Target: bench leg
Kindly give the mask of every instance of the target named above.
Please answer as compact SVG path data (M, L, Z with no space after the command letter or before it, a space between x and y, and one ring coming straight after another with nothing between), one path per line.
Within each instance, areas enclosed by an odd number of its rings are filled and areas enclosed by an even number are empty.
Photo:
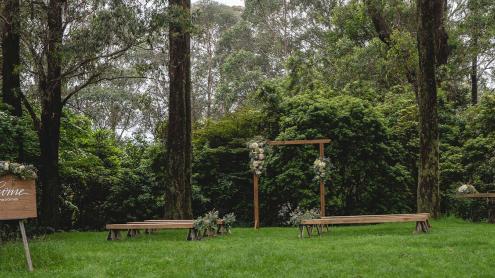
M187 239L189 241L200 240L199 235L199 234L196 229L192 228L190 230L189 228Z
M298 227L299 231L299 238L302 239L303 239L304 235L304 225L300 224Z
M416 229L415 233L428 233L429 231L429 226L427 222L428 221L417 221L416 224Z
M107 240L116 240L120 239L120 230L109 230L109 233L107 237Z
M316 228L318 236L321 236L322 230L323 225L316 225Z
M306 225L306 229L307 231L308 237L311 237L312 235L313 225Z
M223 224L219 224L221 225L218 225L218 232L216 232L220 235L225 235L226 233L226 229L224 225Z
M422 223L421 221L422 228L424 229L422 229L424 233L428 233L429 232L429 228L427 223L428 222L424 221Z
M417 234L421 232L422 231L421 224L418 220L416 223L416 227L415 232Z
M127 236L133 238L131 237L135 237L140 234L139 230L135 229L129 229L127 235Z

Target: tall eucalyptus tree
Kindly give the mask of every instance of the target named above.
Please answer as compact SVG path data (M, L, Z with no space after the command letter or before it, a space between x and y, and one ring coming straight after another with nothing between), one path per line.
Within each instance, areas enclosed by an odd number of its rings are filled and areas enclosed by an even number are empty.
M20 74L21 70L20 47L20 32L21 25L20 4L20 0L5 0L2 9L2 45L2 97L3 103L9 105L12 115L18 117L22 117L21 88L21 83ZM23 154L24 152L22 134L19 134L16 141L18 148L18 161L24 161Z
M119 59L130 49L140 43L139 37L145 33L144 27L138 14L141 10L137 1L82 1L49 0L48 2L38 1L28 8L31 15L27 23L28 28L22 35L22 41L28 52L26 59L29 63L27 71L31 74L33 81L31 95L21 95L24 104L32 119L37 132L40 146L39 178L41 183L40 219L42 224L56 228L60 225L60 208L62 204L61 185L59 174L59 160L60 126L64 108L72 97L91 85L107 80L122 78L122 74L114 62ZM40 107L41 112L38 116L36 107Z
M169 98L167 144L167 154L168 158L167 169L167 176L169 180L165 195L166 200L165 211L165 217L172 219L192 219L192 187L191 183L192 173L192 129L191 106L191 54L190 50L191 36L191 5L190 0L169 0L170 23L169 24L169 67L168 69L170 89Z

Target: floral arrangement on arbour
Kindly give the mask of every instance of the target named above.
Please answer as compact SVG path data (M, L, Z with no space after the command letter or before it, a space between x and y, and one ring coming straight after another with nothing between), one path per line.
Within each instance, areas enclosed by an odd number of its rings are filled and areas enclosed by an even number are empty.
M473 185L469 184L464 184L457 188L456 192L459 194L474 194L479 193Z
M330 159L328 158L324 158L322 159L318 158L314 161L313 165L313 169L315 173L315 175L314 179L317 180L325 180L329 179L330 175L331 167Z
M6 161L0 161L0 178L1 176L10 175L8 174L13 175L18 177L23 180L32 179L36 179L37 177L37 169L32 165L25 165L23 164Z
M250 167L253 172L254 173L258 176L259 176L264 172L265 168L265 162L267 150L267 144L265 139L261 137L256 137L248 143L248 146L250 150Z

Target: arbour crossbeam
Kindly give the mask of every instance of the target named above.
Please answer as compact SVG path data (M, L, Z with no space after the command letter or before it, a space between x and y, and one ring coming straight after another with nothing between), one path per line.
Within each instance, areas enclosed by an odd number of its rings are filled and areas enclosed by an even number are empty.
M267 141L268 145L276 146L285 145L319 145L319 158L322 159L324 158L324 144L328 144L332 141L329 139L315 139L313 140L287 140L271 141ZM254 205L254 228L257 229L260 227L259 206L259 176L254 173L253 176L253 183ZM320 178L320 216L325 216L325 194L324 181Z

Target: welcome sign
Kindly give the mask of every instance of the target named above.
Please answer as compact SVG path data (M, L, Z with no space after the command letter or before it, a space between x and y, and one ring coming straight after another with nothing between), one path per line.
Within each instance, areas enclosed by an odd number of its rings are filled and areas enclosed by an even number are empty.
M36 198L35 179L31 179L23 180L13 175L7 175L0 177L0 220L7 220L20 219L35 218L37 217Z

